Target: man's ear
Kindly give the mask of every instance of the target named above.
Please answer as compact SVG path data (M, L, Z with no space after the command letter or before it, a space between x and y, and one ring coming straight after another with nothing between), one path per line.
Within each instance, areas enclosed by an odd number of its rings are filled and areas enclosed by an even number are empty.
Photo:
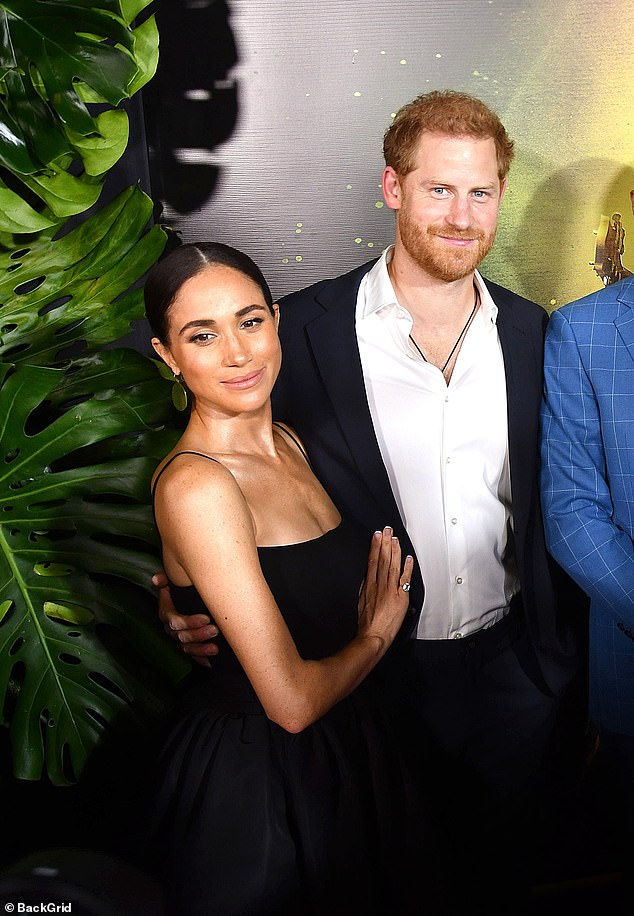
M402 189L399 177L395 171L391 166L386 166L382 175L382 189L386 205L391 209L396 210L401 209L402 199Z
M280 318L280 309L278 303L274 303L272 307L274 311L274 318L276 330L279 326Z

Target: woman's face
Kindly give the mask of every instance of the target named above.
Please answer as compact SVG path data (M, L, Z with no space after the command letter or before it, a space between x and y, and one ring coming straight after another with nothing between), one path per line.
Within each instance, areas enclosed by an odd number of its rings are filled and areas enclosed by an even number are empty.
M152 341L153 347L177 376L181 375L195 398L198 409L206 408L217 415L228 416L255 410L267 402L281 365L281 351L277 331L279 312L277 304L272 314L257 283L235 269L224 265L213 265L206 268L184 283L170 307L168 314L169 341L166 346L154 337Z

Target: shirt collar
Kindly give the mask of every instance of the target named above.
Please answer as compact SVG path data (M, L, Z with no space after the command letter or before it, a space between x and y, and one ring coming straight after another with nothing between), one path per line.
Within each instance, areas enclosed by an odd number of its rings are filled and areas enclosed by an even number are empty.
M396 295L388 271L388 265L393 257L394 245L390 245L383 253L379 259L366 276L364 287L365 296L362 311L362 317L366 318L387 308L398 306ZM481 275L476 270L475 275L475 282L480 294L481 304L481 315L486 322L495 325L497 320L498 309L493 300Z

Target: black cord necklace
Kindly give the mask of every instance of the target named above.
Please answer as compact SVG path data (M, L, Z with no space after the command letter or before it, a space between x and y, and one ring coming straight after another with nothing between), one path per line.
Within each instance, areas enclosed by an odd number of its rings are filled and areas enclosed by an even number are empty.
M477 286L475 286L475 299L473 308L466 322L454 344L444 364L441 369L443 375L467 331L476 313L480 300L480 295ZM424 361L429 362L411 333L408 337Z

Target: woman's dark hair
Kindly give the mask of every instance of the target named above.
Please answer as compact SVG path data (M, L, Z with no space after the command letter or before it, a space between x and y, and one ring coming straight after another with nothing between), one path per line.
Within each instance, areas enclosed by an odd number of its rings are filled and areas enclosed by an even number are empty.
M251 280L259 287L269 309L273 314L273 299L268 285L258 266L243 252L221 243L204 242L184 244L172 252L152 268L146 280L144 290L145 313L154 334L165 345L168 341L169 310L184 283L206 268L221 265L233 268Z

